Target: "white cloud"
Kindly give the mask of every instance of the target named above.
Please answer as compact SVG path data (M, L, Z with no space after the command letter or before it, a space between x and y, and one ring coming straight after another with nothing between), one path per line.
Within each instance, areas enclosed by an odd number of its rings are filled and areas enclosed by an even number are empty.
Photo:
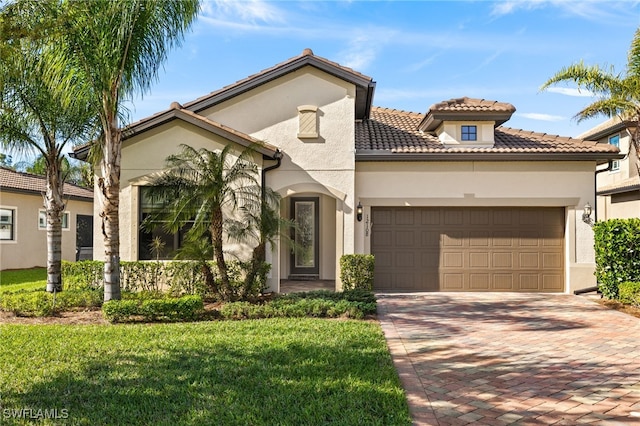
M370 38L369 34L364 32L352 36L349 41L349 46L338 55L338 62L347 67L362 71L366 69L376 58L380 45Z
M628 11L637 5L638 1L611 1L589 0L511 0L509 1L499 1L494 4L491 11L491 16L495 17L499 17L515 13L520 10L527 11L547 7L552 7L561 10L565 15L577 16L589 21L602 22L604 21L621 24L623 21L629 24L634 24L638 18Z
M268 23L284 23L286 15L284 11L273 4L260 0L237 1L231 0L215 0L202 3L202 15L207 18L211 18L217 21L229 21L238 24L255 24L259 22Z
M571 88L553 87L549 87L546 91L574 97L594 97L595 94L585 89Z
M439 52L434 54L423 60L417 63L415 63L407 67L406 70L409 72L415 72L419 71L425 67L434 63L436 59L442 55L443 54Z
M543 6L545 2L544 0L521 0L519 1L500 1L495 3L492 9L491 14L493 16L501 16L510 14L522 9L526 10L530 10L538 8Z
M515 115L526 118L534 120L551 122L555 122L562 121L567 119L566 117L548 114L540 113L516 113Z

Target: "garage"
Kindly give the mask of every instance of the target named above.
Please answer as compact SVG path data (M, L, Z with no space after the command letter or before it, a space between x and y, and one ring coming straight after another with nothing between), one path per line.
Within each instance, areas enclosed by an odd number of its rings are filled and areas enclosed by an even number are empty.
M564 208L512 207L461 208L447 207L372 207L372 230L371 251L375 256L374 288L378 291L396 291L545 292L564 292L564 240L565 218Z

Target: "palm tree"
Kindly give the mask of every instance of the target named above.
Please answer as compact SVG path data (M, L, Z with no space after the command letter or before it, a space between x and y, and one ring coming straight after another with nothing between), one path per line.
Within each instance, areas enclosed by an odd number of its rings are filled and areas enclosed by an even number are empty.
M624 73L616 73L613 67L607 70L597 65L593 66L585 65L582 61L562 69L542 85L541 90L545 90L551 86L560 83L572 82L592 93L599 98L576 114L578 122L590 118L601 115L611 118L617 116L624 120L634 121L637 125L640 120L640 27L635 33L630 47L626 69ZM632 137L632 141L639 161L640 161L640 136L638 127L636 124ZM640 162L636 163L640 171Z
M46 191L43 198L46 215L47 249L47 292L62 292L61 258L62 230L62 217L65 207L63 188L66 177L65 166L69 163L64 156L65 148L87 135L94 128L90 111L79 102L72 105L63 105L54 93L43 82L41 69L37 63L40 50L39 40L22 38L14 38L15 33L6 29L17 24L16 19L9 24L4 18L13 11L8 7L4 7L1 12L2 21L0 44L3 57L0 63L0 145L13 151L34 152L38 154L46 176ZM29 26L29 22L22 22L23 28Z
M281 198L278 193L267 187L255 187L251 189L254 194L259 194L260 202L247 203L240 208L241 215L239 220L231 220L228 229L229 236L234 239L254 246L251 258L246 267L243 287L239 298L246 298L255 288L256 279L262 281L268 272L270 265L265 264L267 244L273 245L277 238L283 239L294 245L289 239L288 231L294 227L293 221L280 217L279 209Z
M52 84L65 102L71 105L79 99L90 99L89 106L100 122L103 136L92 145L92 157L97 159L96 171L97 201L101 207L102 233L105 249L104 300L120 299L119 254L119 192L120 186L122 125L128 116L123 102L137 93L145 94L158 76L158 72L170 49L181 44L185 33L195 20L199 10L199 0L123 0L101 1L67 1L51 0L50 12L62 25L58 26L55 40L43 51L42 60L47 69L46 82Z
M88 163L72 159L71 160L67 157L63 157L62 162L60 167L62 171L65 181L70 183L88 188L93 188L93 181L91 167ZM46 156L40 154L36 159L31 162L19 162L19 167L28 173L37 175L46 176L48 169Z
M260 202L252 188L257 187L257 167L252 160L253 150L249 149L243 151L234 159L233 147L230 143L220 151L211 151L205 148L196 149L187 145L181 145L181 153L167 157L167 169L156 177L148 188L151 200L158 205L158 214L152 216L146 224L162 221L169 232L178 232L186 223L191 222L192 226L186 233L186 240L196 241L206 234L210 239L213 249L213 256L220 275L221 285L218 290L223 298L231 298L232 292L227 263L224 257L223 246L225 216L235 211L241 206Z

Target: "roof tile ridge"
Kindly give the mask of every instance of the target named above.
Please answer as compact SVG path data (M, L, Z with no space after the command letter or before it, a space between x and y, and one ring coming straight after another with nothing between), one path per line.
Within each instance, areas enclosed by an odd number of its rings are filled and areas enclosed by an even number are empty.
M423 116L424 114L422 113L411 111L406 110L387 107L373 106L372 105L372 110L378 110L382 111L400 113L410 115Z

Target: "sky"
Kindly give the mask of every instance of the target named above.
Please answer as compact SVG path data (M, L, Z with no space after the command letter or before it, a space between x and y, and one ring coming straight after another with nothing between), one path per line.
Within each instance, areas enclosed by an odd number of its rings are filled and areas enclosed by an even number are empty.
M465 96L512 103L517 109L505 126L533 131L574 137L603 121L605 117L578 122L573 118L580 110L597 99L571 85L560 85L542 92L539 87L562 68L577 62L613 68L616 73L624 73L629 49L634 33L640 26L640 1L563 1L559 0L483 1L216 1L203 1L201 13L180 48L173 50L149 93L132 101L130 120L135 121L166 109L175 101L185 103L298 55L306 48L311 48L315 54L372 77L377 83L373 102L375 106L425 113L430 106L441 101Z

